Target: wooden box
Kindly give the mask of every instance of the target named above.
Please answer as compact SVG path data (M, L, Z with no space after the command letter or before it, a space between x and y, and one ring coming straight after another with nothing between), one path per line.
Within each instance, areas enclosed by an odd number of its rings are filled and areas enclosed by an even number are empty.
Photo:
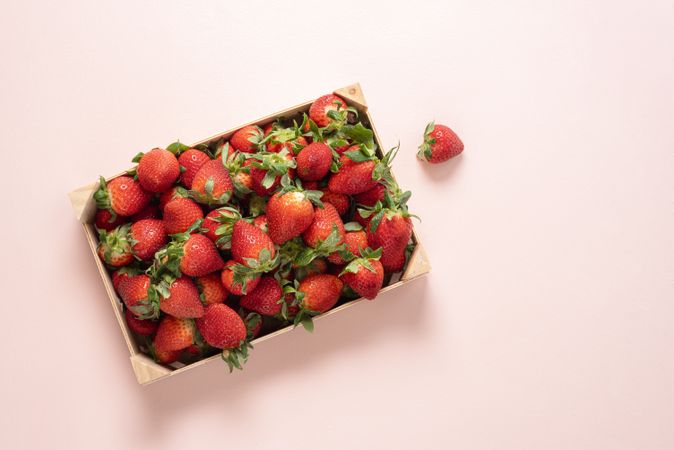
M97 255L97 234L93 224L96 207L93 197L94 192L98 189L100 183L96 182L72 191L69 196L78 221L82 224L83 230L90 247L91 253L99 271L129 352L132 366L138 382L144 385L182 373L197 366L215 361L216 364L223 364L218 354L188 365L172 367L159 364L141 352L124 318L123 305L113 287L111 278L102 262ZM414 248L402 274L395 274L381 292L389 291L426 274L430 271L430 265L418 235L413 231L412 237ZM334 93L344 98L349 105L357 109L362 120L371 126L378 149L381 154L382 145L367 107L360 85L356 84L334 91ZM207 144L229 138L233 133L244 126L254 124L262 126L274 121L278 117L289 117L302 112L307 112L313 100L311 100L252 122L247 123L193 144ZM325 313L315 317L314 320L319 320L354 306L365 299L361 298L344 303ZM254 346L279 335L294 330L291 325L269 334L261 336L251 342ZM119 174L108 179L116 178ZM298 327L302 333L302 327ZM307 339L312 338L308 334Z

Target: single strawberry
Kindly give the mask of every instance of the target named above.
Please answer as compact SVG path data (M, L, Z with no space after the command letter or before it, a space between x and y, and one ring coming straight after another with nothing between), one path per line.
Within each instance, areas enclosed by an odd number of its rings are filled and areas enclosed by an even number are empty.
M135 315L141 317L147 316L149 312L148 297L151 280L146 274L138 274L136 275L127 275L119 278L117 289L119 295L126 306Z
M289 153L294 154L299 153L301 149L307 145L307 141L302 135L302 130L297 126L285 128L277 124L269 129L269 132L265 131L265 138L262 142L266 145L266 150L269 152L278 153L284 149L288 150Z
M168 288L168 297L160 299L160 308L164 313L169 314L177 318L197 318L203 316L204 309L200 299L199 292L193 281L189 278L183 276L172 282Z
M301 323L308 331L312 331L313 327L312 316L323 313L333 308L339 300L343 286L343 283L337 276L328 274L321 274L317 275L310 275L299 282L295 290L295 303L301 308L293 320L296 326Z
M252 192L253 186L252 176L250 175L251 165L253 160L246 158L246 154L237 152L233 152L227 159L226 167L228 171L234 187L234 194L240 198L244 198ZM229 154L229 144L225 144L223 151L223 154Z
M357 204L365 206L373 206L379 201L383 201L386 188L384 184L378 183L371 189L366 191L359 194L354 195L354 199Z
M168 241L168 237L162 220L154 219L144 219L132 224L129 233L129 239L132 246L132 251L136 257L144 261L148 261L153 259L155 253L163 247Z
M113 215L109 210L105 209L98 209L95 215L94 223L96 228L107 231L111 231L118 227L118 226L123 225L126 221L124 217L119 215Z
M194 177L190 193L193 198L199 203L211 205L224 205L229 201L233 193L234 187L228 171L221 159L216 159L207 162L201 166Z
M361 256L361 251L368 247L367 235L362 226L355 222L350 222L344 225L346 230L344 240L349 257L345 258L339 253L332 253L328 258L331 263L339 265L344 265L353 258L357 258Z
M250 340L254 339L258 337L261 331L263 325L263 321L262 317L258 314L253 312L247 312L242 308L238 308L238 314L243 320L247 330L247 338Z
M349 211L350 205L350 200L349 196L345 194L340 194L331 191L326 187L319 190L324 193L320 200L325 203L329 203L333 205L338 212L340 216L344 216Z
M103 262L112 267L120 267L130 264L134 259L132 249L132 244L129 235L130 224L125 224L111 231L98 230L99 238L99 242L97 252Z
M420 160L429 162L434 164L443 162L460 154L464 149L464 145L458 136L449 127L431 122L426 127L424 134L424 140L418 151L417 156Z
M327 145L321 142L313 142L302 149L296 157L297 165L297 176L303 180L310 181L317 181L322 179L328 172L332 163L332 151Z
M302 233L303 241L309 246L315 248L319 245L319 243L325 241L335 228L337 229L338 239L336 245L344 243L344 236L345 232L344 225L339 214L333 205L329 203L325 203L322 208L316 208L313 221L309 227Z
M246 327L242 319L234 310L223 304L213 304L206 307L204 316L196 320L197 327L206 342L213 347L223 349L231 349L239 347L246 338L247 332Z
M134 162L138 162L137 175L140 184L147 192L160 193L166 191L173 185L180 175L180 166L175 155L166 149L156 148L145 154L140 153L134 158Z
M314 219L314 207L312 203L322 206L320 199L322 194L318 191L305 191L291 183L287 177L284 177L282 190L272 196L267 205L267 219L269 231L269 236L274 243L279 245L289 240L302 234L312 223Z
M333 119L329 115L329 111L341 111L346 110L347 106L345 101L339 96L333 94L329 94L320 97L311 104L309 111L309 117L320 127L325 127L329 125Z
M202 208L192 200L187 198L179 197L167 203L164 209L164 213L163 220L166 232L170 235L179 233L183 233L198 220L204 218Z
M231 248L231 238L234 223L241 218L241 214L237 209L230 207L223 207L212 211L206 215L202 225L202 230L204 230L204 235L213 241L219 249L224 250Z
M158 322L154 320L142 320L138 318L127 308L124 313L125 315L125 320L130 330L135 333L142 336L149 336L153 335L156 331L158 326Z
M196 284L199 291L199 295L202 302L205 306L216 303L223 303L227 297L228 293L221 280L221 272L213 272L213 273L200 277L196 278Z
M208 154L196 149L189 149L180 155L178 161L182 171L180 178L182 185L187 189L191 189L193 180L199 170L203 165L211 160Z
M210 273L224 268L224 263L213 242L205 236L200 234L192 234L187 238L182 247L182 256L180 260L180 270L183 274L194 277L204 276Z
M240 298L240 304L241 306L250 310L266 316L274 316L281 313L282 308L281 301L283 293L280 283L272 276L266 275L262 276L256 288L249 293Z
M377 226L374 222L376 218L373 218L370 222L367 233L369 246L376 249L381 247L382 251L381 262L386 272L397 272L402 270L405 262L405 251L412 234L412 224L409 216L405 216L402 212L385 213Z
M274 191L281 181L282 177L287 174L292 180L295 176L296 161L287 150L283 150L279 153L274 153L264 152L255 154L251 158L250 174L252 179L252 186L253 190L257 195L262 196L270 195Z
M258 228L251 224L243 220L239 220L234 224L231 249L232 257L236 262L250 267L252 261L260 261L261 259L272 260L276 254L276 250L272 241L268 235Z
M191 319L180 319L166 314L160 322L153 341L156 352L173 352L185 349L193 344L195 335L194 321Z
M146 219L161 219L161 212L158 205L153 203L150 203L143 209L139 212L131 216L131 221L135 222Z
M390 165L397 153L399 146L394 148L387 152L381 160L377 157L373 146L369 147L363 144L352 147L340 157L339 169L337 173L333 173L328 182L328 188L332 191L337 193L353 195L359 194L375 188L380 180L392 180L390 173Z
M258 216L253 219L253 225L257 227L266 233L268 233L268 222L266 214L263 214Z
M241 266L235 260L230 260L225 263L225 266L221 274L221 281L225 288L234 295L244 295L254 290L259 282L260 278L260 273L251 273L249 277L244 279L235 281L235 274L233 270L233 266Z
M159 200L159 210L163 213L165 206L172 200L179 198L186 198L190 195L187 190L180 186L175 186L160 195Z
M252 125L244 127L233 134L230 140L230 144L234 150L245 153L255 153L260 142L264 137L263 131L258 126Z
M362 251L362 257L354 259L343 270L340 275L343 282L360 295L371 300L376 297L383 284L384 274L384 269L379 259L382 253L381 248L375 251L368 249Z
M151 194L143 189L139 182L128 176L120 176L107 183L103 177L100 177L100 188L94 193L94 198L99 209L107 209L115 216L131 216L142 210L151 201Z

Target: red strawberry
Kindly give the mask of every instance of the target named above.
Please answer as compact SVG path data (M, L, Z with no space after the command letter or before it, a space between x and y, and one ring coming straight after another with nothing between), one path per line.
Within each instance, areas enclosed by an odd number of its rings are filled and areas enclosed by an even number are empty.
M224 207L214 210L207 214L201 228L207 230L203 233L216 244L219 249L229 249L231 246L231 238L233 225L237 220L241 219L241 214L235 208L229 207Z
M302 187L306 190L320 190L319 185L320 184L316 181L303 181L302 183Z
M155 253L169 241L162 220L152 219L145 219L134 223L130 229L130 240L133 245L132 249L135 256L142 260L147 261L153 259Z
M352 222L344 226L348 228L345 234L345 239L346 249L355 256L358 257L361 255L361 251L368 247L367 235L360 225ZM334 253L328 256L328 260L334 264L341 265L346 264L346 262L338 253Z
M151 201L151 194L143 189L139 182L128 176L120 176L107 183L101 176L100 181L100 186L94 195L95 200L99 209L107 209L112 213L123 216L131 216L142 210Z
M108 232L103 230L99 230L99 242L97 252L102 261L113 267L120 267L130 264L133 260L132 244L129 237L130 224L126 224Z
M177 318L197 318L203 316L204 309L200 299L199 292L193 281L187 277L183 276L175 280L168 288L168 297L164 298L162 297L160 301L160 308L164 313L169 314Z
M153 353L156 361L163 364L170 364L178 360L183 350L169 351L160 351L155 348Z
M180 270L183 274L194 277L203 276L223 268L224 263L213 242L205 236L200 234L191 234L183 245L183 254L180 263Z
M117 290L122 300L128 309L132 311L137 316L145 315L148 311L147 304L148 293L150 286L150 278L144 274L140 274L136 275L129 275L119 278Z
M328 183L328 187L332 192L352 195L361 193L369 190L373 188L377 185L377 180L373 180L373 172L377 164L375 160L368 160L360 162L355 162L346 155L341 155L340 160L341 166L338 172L331 175Z
M266 233L268 233L268 223L267 216L264 214L258 216L253 219L253 225L257 227Z
M314 219L314 208L310 199L319 197L311 197L310 191L293 190L286 192L282 191L273 195L267 205L267 219L269 230L269 236L273 242L280 245L289 240L302 234L312 223Z
M424 142L419 148L417 155L420 160L429 162L434 164L443 162L460 154L464 149L464 145L460 139L449 127L432 122L427 125L424 134Z
M184 170L181 175L181 182L184 187L188 189L192 189L192 183L195 176L199 169L206 163L210 161L210 157L205 153L196 149L189 149L180 155L178 159L179 164Z
M299 283L298 292L302 293L300 303L302 309L310 311L314 313L322 313L327 311L333 307L339 299L343 285L342 281L336 276L327 274L321 274L317 275L311 275L307 277Z
M224 349L232 349L240 346L246 338L247 334L246 326L241 318L234 310L223 304L218 303L210 305L206 308L204 316L196 320L197 328L207 343L214 347Z
M303 136L299 136L294 139L284 142L276 141L272 138L267 144L267 151L277 153L281 152L283 149L287 149L291 153L296 154L301 151L301 149L307 146L308 144L306 140Z
M281 286L275 278L269 275L261 276L261 278L256 288L249 293L240 298L240 305L248 309L263 315L274 316L281 313L282 306L279 302L283 294Z
M364 257L356 259L349 263L340 274L340 278L359 295L371 300L376 297L383 284L384 274L384 270L379 258L381 255L381 249L374 252L367 250L363 251Z
M263 139L264 135L261 129L257 126L253 125L244 127L233 134L230 140L230 145L237 151L245 153L256 153L258 143Z
M260 274L252 274L249 278L245 280L245 286L241 283L236 283L234 280L234 273L231 267L237 265L236 261L230 260L225 263L225 266L221 274L221 280L226 289L234 295L243 295L253 291L258 285L260 278Z
M135 215L131 216L131 221L135 222L146 219L161 219L161 213L159 208L156 204L150 203L145 208Z
M125 218L121 216L115 214L114 216L109 210L105 209L99 209L96 213L94 221L96 228L107 231L111 231L121 225L125 224Z
M277 253L273 243L267 234L258 228L250 224L243 220L239 220L235 224L233 229L231 253L234 260L244 265L249 266L247 259L260 260L265 250L268 255L268 259L273 259Z
M316 248L321 241L325 241L332 232L335 227L339 237L337 241L337 245L344 243L345 228L339 214L333 205L329 203L325 203L322 208L316 208L313 222L302 235L304 242L311 247Z
M196 221L203 218L203 212L199 206L195 202L190 199L180 197L168 202L164 208L164 214L163 221L167 234L175 234L184 232Z
M328 115L329 110L343 110L347 108L345 101L341 98L333 94L328 94L319 98L310 106L309 113L309 118L315 122L320 127L325 127L329 125L332 120Z
M128 326L131 331L139 335L144 336L150 336L156 332L158 326L158 322L153 320L144 320L138 319L129 309L125 309L125 319Z
M332 161L332 151L327 145L321 142L314 142L302 149L296 157L297 163L297 174L302 180L311 181L317 181L322 179L329 172Z
M348 211L350 207L350 200L348 196L344 194L341 194L330 191L328 188L322 188L323 195L320 200L325 203L329 203L333 205L338 212L340 216L344 216Z
M292 155L286 151L278 153L258 153L251 161L250 173L251 177L252 188L255 193L260 196L265 196L271 194L279 184L283 175L287 174L292 180L295 176L295 170L296 162Z
M412 234L412 224L410 218L405 216L402 211L394 212L390 218L386 212L382 217L377 226L374 218L371 220L367 229L367 234L369 246L374 249L382 248L381 262L386 272L397 272L402 270L405 262L405 251Z
M194 343L194 322L190 319L180 319L166 314L160 323L154 338L154 346L157 352L173 352L185 349Z
M221 280L221 275L218 271L201 277L196 278L196 284L200 294L200 298L204 305L208 306L208 305L216 303L223 303L227 297L228 294Z
M354 199L356 203L361 205L368 206L373 206L379 201L383 201L386 188L383 184L379 183L371 189L366 191L359 194L354 195Z
M138 179L142 187L149 192L158 193L166 191L173 185L180 175L180 167L177 159L175 155L169 151L160 148L156 148L141 156L138 163L137 172Z
M166 205L172 200L179 198L184 198L189 196L188 192L183 188L179 186L175 186L160 195L159 201L159 209L163 212Z
M259 336L263 323L263 319L259 314L255 313L247 313L243 308L239 308L238 313L243 320L250 338L253 339Z
M214 205L221 205L227 203L233 194L233 184L228 171L225 167L220 159L209 161L202 165L194 177L192 183L191 192L196 201L203 204Z

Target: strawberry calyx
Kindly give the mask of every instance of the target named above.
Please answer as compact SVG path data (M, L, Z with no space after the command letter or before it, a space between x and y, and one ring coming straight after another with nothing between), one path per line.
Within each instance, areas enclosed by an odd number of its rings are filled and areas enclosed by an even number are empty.
M358 208L358 213L361 217L366 218L371 217L368 227L371 232L375 232L384 216L389 219L398 214L404 217L413 217L420 220L418 216L409 213L407 203L412 194L411 191L403 191L393 182L384 184L388 187L384 193L384 201L378 201L373 207L362 207Z
M242 291L245 295L247 287L247 282L255 278L264 273L267 273L272 271L278 267L280 262L280 255L278 251L272 259L271 253L266 247L259 252L258 258L244 258L245 264L237 263L231 266L230 269L233 273L233 282L242 286Z
M431 121L426 127L424 133L424 139L423 143L419 146L417 156L420 159L424 161L430 161L432 154L432 146L436 143L436 139L432 136L435 126L434 121Z
M254 133L247 138L248 142L250 142L256 146L259 150L262 146L262 143L265 137L263 131L260 127L256 126L253 128L255 129Z
M265 198L257 195L258 194L252 194L250 199L249 204L248 210L251 217L257 217L266 213L266 208L267 202Z
M283 286L283 295L280 301L283 301L281 315L288 320L288 305L284 298L288 294L293 294L293 299L290 305L299 309L293 320L293 326L296 327L302 325L306 331L311 332L314 330L313 317L321 313L306 308L302 305L305 293L299 290L299 282L296 278L293 282L287 281Z
M332 121L324 128L325 132L339 131L347 125L349 121L355 120L358 116L358 112L355 108L351 107L344 108L341 102L335 101L334 103L338 109L331 109L327 111L326 116Z
M254 334L255 330L259 327L262 321L262 318L260 314L253 312L247 314L243 320L246 327L247 336L246 339L248 341L254 340Z
M192 148L182 143L178 140L166 146L166 150L172 153L177 157L178 156L182 153ZM205 151L203 149L199 148L199 150Z
M238 151L229 156L229 143L225 143L220 156L225 167L228 171L234 187L235 195L241 199L252 192L248 187L241 183L237 175L242 173L249 174L250 172L250 167L245 165L246 155Z
M93 196L95 202L98 209L104 209L109 211L111 216L110 220L114 221L117 217L117 213L112 209L110 196L107 188L107 184L105 179L102 175L99 178L99 187L96 191Z
M220 214L208 219L221 224L215 229L215 233L218 238L215 242L216 246L221 249L227 249L231 248L231 240L234 223L242 218L241 214L236 208L230 207L222 207L216 210ZM202 228L202 231L209 231L206 229Z
M336 224L334 224L330 233L323 241L319 240L315 247L304 247L301 252L298 253L293 262L295 267L304 267L309 265L314 259L321 257L326 257L336 252L345 260L349 260L353 258L353 255L347 249L345 242L340 243L341 237L339 230Z
M228 349L224 349L221 353L221 357L228 367L230 373L232 373L234 368L241 370L243 369L243 365L247 362L249 355L249 349L253 349L253 345L246 339L241 341L238 347Z
M254 154L247 154L246 157L253 160L251 166L265 171L266 173L261 182L262 186L267 189L271 188L277 177L287 174L290 169L296 167L296 162L294 158L287 159L288 150L284 148L283 150L278 153L270 152L262 152Z
M323 205L321 198L324 193L318 190L307 190L303 189L302 183L299 178L294 181L286 174L281 178L281 188L279 192L279 196L287 193L294 192L299 192L303 194L305 198L309 200L313 204L323 209Z
M302 137L302 132L300 126L297 125L296 121L293 121L293 126L285 128L281 126L279 122L275 122L270 133L260 142L260 146L267 143L274 144L282 144L291 143L290 147L295 155L304 147L298 142L298 138ZM265 146L263 150L268 150Z
M111 263L113 258L113 257L126 254L133 253L132 246L134 245L130 236L130 230L131 224L126 223L110 231L97 228L99 239L99 245L103 250L103 255L106 263Z
M380 260L382 253L382 249L381 247L375 250L368 248L361 250L361 257L353 259L342 271L339 275L340 277L346 273L357 273L361 267L364 267L371 272L376 273L375 269L372 265L370 261L375 260Z

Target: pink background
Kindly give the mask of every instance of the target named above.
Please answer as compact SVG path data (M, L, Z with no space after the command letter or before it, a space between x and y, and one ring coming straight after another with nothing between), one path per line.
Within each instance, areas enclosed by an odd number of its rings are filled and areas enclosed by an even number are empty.
M0 126L4 159L1 268L3 309L0 433L4 448L173 448L412 449L674 449L674 195L673 7L671 2L535 2L405 2L400 6L350 1L269 6L261 2L98 2L80 1L36 2L4 0L0 17ZM228 375L222 364L212 364L143 389L136 384L122 339L82 233L71 212L66 192L127 167L134 153L180 138L187 143L354 82L360 80L385 146L403 145L393 168L403 186L414 191L410 207L424 219L416 226L430 252L432 275L319 323L313 337L299 330L258 346L244 372ZM466 143L465 155L441 167L423 167L414 157L425 124L432 119L451 125Z

